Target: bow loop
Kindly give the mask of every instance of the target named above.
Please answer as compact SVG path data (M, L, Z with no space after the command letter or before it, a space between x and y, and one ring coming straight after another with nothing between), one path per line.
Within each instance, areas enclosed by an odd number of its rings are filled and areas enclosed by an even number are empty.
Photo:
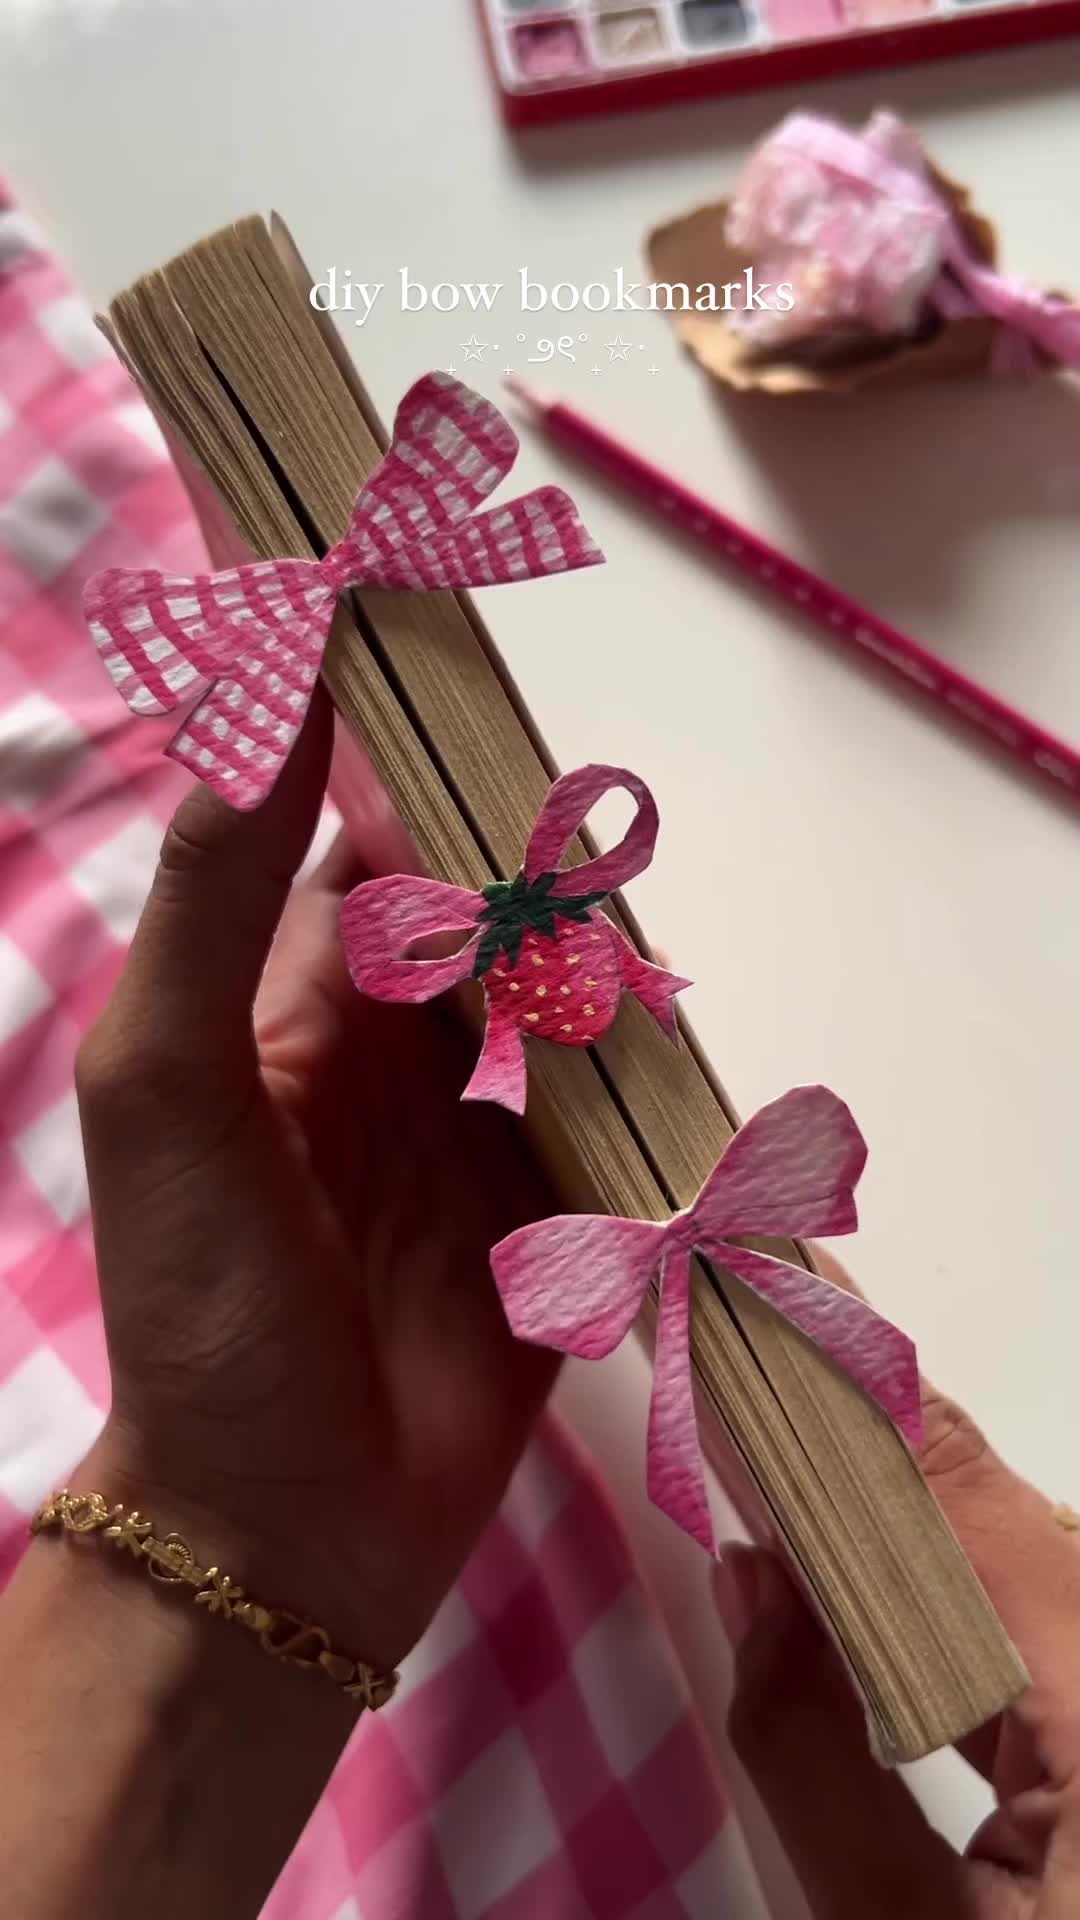
M588 895L601 899L624 885L650 865L659 827L658 809L650 790L638 776L625 769L599 764L591 764L559 778L552 786L527 844L523 871L530 882L555 871L594 806L608 793L622 788L636 801L633 819L619 843L606 853L557 875L550 892L557 897Z
M512 468L519 446L514 430L492 403L444 373L429 373L405 397L397 414L391 448L358 499L345 538L327 559L339 584L417 590L462 589L557 573L596 563L603 557L582 524L572 501L560 488L542 487L483 514L475 511Z
M517 1337L586 1359L602 1358L620 1344L636 1318L664 1245L665 1226L611 1216L563 1215L517 1230L497 1245L491 1256L492 1271L512 1330Z
M490 401L445 373L435 371L419 379L404 396L396 413L390 449L367 483L356 504L349 531L393 518L422 541L430 541L461 525L511 472L520 446L512 425Z
M341 910L341 927L351 974L358 989L376 998L414 1004L425 1002L470 976L477 937L476 924L484 902L481 895L420 876L393 875L366 882L346 898ZM421 940L468 930L471 936L452 956L432 959L407 957L409 948Z
M866 1165L867 1146L846 1104L823 1085L796 1088L758 1110L736 1133L685 1218L687 1234L703 1250L711 1237L750 1234L781 1237L806 1237L853 1232L858 1224L853 1191Z

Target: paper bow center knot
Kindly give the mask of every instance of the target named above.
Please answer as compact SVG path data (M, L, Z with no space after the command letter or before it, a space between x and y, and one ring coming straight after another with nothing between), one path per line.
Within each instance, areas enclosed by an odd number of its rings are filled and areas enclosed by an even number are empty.
M515 1335L581 1358L600 1358L613 1350L629 1330L653 1281L660 1293L648 1435L648 1488L653 1501L711 1553L716 1547L694 1408L690 1337L693 1255L700 1255L758 1293L853 1380L916 1448L921 1442L921 1402L916 1354L910 1339L861 1300L813 1272L742 1245L743 1237L796 1238L851 1232L856 1224L854 1189L866 1162L866 1146L847 1106L826 1087L795 1088L754 1115L736 1134L691 1207L661 1224L609 1216L565 1215L519 1229L492 1250L492 1271Z
M522 869L512 882L495 882L480 890L485 904L479 916L482 929L473 968L473 976L481 980L503 955L512 967L517 967L526 933L532 932L550 941L556 940L559 920L575 926L588 924L591 910L607 897L604 891L563 896L554 892L559 875L549 870L531 881Z
M356 498L345 537L321 559L269 559L191 579L111 568L89 580L82 600L92 636L119 691L137 715L191 709L166 751L237 808L253 808L270 792L302 725L322 660L338 596L352 587L426 591L493 585L573 570L603 559L567 494L546 486L483 513L477 510L512 467L519 444L511 426L490 402L446 374L432 373L415 384L400 403L389 452Z
M656 804L644 783L627 769L592 764L560 778L552 786L531 833L520 872L510 881L496 881L476 893L424 878L396 875L363 883L346 899L342 911L343 946L358 990L382 1000L420 1003L472 976L484 987L485 1027L481 1056L463 1097L491 1099L519 1113L525 1109L526 1077L523 1039L530 1036L573 1047L591 1046L613 1023L624 991L634 994L673 1038L676 1033L672 999L689 982L644 960L598 905L650 863L659 826ZM625 835L612 850L562 872L558 866L595 803L618 787L630 791L636 810ZM456 954L438 959L409 957L416 943L455 932L467 935Z

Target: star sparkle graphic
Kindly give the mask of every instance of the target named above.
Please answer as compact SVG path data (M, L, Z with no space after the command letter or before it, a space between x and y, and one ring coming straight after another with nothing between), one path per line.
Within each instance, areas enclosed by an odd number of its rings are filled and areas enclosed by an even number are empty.
M613 364L616 360L626 362L632 343L622 339L618 331L613 341L604 344L609 355L609 364Z
M489 343L480 341L474 332L468 341L460 343L461 350L465 357L466 364L473 360L483 364L483 354Z

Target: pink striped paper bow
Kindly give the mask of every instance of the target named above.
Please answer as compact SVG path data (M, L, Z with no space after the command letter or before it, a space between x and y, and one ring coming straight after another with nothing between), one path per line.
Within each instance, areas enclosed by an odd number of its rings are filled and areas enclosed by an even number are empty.
M530 836L522 869L512 882L495 882L477 893L413 875L384 877L360 884L343 903L341 923L347 961L357 989L379 1000L422 1003L471 976L483 983L486 1020L481 1056L462 1097L495 1101L519 1114L524 1111L527 1086L522 1036L534 1035L571 1047L588 1046L612 1025L624 989L636 995L673 1039L676 1033L672 997L690 982L646 961L597 907L601 900L649 866L660 822L652 795L639 777L624 769L591 764L554 782ZM636 801L635 815L623 839L611 851L561 874L556 869L592 807L606 794L623 787ZM465 931L469 937L449 959L406 958L410 946L432 936Z
M195 703L167 751L233 805L246 810L268 795L300 730L321 662L339 594L354 587L426 590L483 586L574 570L603 560L567 494L546 486L482 514L475 511L512 468L519 444L512 428L492 403L449 376L436 372L423 377L406 394L397 413L390 451L357 497L345 538L320 561L278 558L189 579L149 572L109 569L90 579L82 602L91 634L117 687L135 714L159 714Z
M866 1161L866 1145L846 1105L826 1087L794 1088L759 1111L738 1131L692 1206L662 1225L607 1216L562 1215L512 1233L492 1250L492 1269L513 1331L518 1337L591 1360L609 1354L629 1331L653 1276L660 1270L660 1298L648 1439L648 1489L654 1502L711 1553L715 1546L694 1408L689 1340L692 1253L698 1252L752 1288L821 1349L867 1393L917 1449L921 1440L920 1392L915 1350L908 1338L860 1299L807 1270L750 1250L732 1236L793 1237L848 1233L857 1225L854 1190Z

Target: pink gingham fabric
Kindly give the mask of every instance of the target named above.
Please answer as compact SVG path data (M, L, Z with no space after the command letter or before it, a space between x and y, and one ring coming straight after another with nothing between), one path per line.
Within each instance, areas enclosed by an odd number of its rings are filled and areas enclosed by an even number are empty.
M96 1434L109 1394L71 1072L76 1045L107 995L145 894L163 827L188 777L160 756L169 724L126 717L88 643L78 604L88 574L119 565L190 572L205 561L186 501L150 418L30 224L0 187L0 1572L9 1573L25 1545L27 1519L42 1496L67 1476ZM499 1515L405 1672L398 1698L359 1730L267 1906L268 1920L723 1920L732 1865L722 1800L673 1661L605 1496L563 1434L548 1422L529 1450Z
M603 558L566 493L546 486L483 513L475 511L512 468L518 449L517 435L492 402L443 371L418 379L398 406L390 450L356 498L345 537L320 560L273 558L189 578L158 572L110 568L90 578L83 605L92 636L119 691L135 714L160 714L185 706L192 708L167 751L236 808L254 808L267 795L298 735L319 669L338 595L354 586L427 591L524 581L597 564Z

